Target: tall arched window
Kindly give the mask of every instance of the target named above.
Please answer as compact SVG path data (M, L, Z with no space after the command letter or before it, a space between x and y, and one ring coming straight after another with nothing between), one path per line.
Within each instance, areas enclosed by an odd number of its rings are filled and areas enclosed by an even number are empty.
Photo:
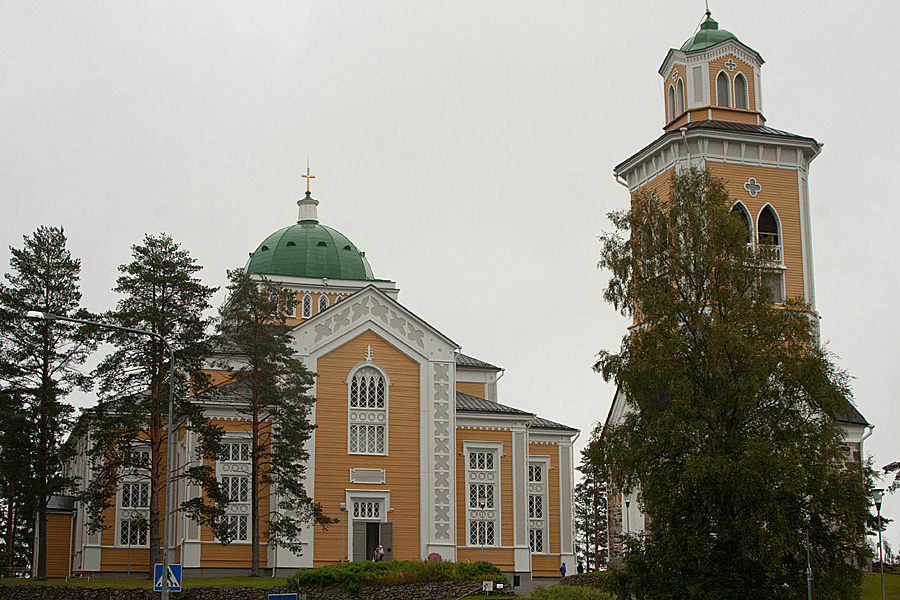
M675 112L677 116L683 113L685 109L684 94L684 87L683 80L679 77L677 84L675 96Z
M352 371L349 382L348 443L348 452L352 454L387 454L387 416L389 383L383 371L370 363L365 363Z
M717 102L717 106L724 107L731 107L730 94L730 80L728 75L725 71L721 71L716 78Z
M757 220L758 243L762 258L769 262L781 264L782 260L780 233L778 218L773 208L767 204L760 213Z
M744 109L749 109L748 92L748 87L747 82L743 74L739 73L734 77L734 104L735 108Z
M670 85L668 89L668 121L674 121L676 113L675 110L675 90L674 86Z
M310 294L306 293L303 297L302 302L302 318L310 318L312 315L312 302Z
M327 309L329 305L327 296L323 294L319 296L318 305L318 311L321 312Z
M743 222L747 229L746 234L746 243L752 247L752 228L749 214L745 206L741 202L737 202L732 208L730 212L740 218Z

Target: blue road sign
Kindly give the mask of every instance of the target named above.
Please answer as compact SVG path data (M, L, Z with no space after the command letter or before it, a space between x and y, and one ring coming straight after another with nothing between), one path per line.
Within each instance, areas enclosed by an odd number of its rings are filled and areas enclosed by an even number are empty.
M162 591L164 585L167 585L169 591L181 591L182 583L182 566L179 564L169 564L167 576L164 581L163 572L163 564L157 563L154 570L154 591Z
M268 596L268 600L298 600L298 593L269 593Z

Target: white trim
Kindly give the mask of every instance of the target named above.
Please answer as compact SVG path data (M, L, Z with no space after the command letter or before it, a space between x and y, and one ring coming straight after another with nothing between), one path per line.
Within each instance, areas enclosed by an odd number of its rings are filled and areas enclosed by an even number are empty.
M732 79L732 100L733 108L744 110L750 110L749 91L749 84L746 77L739 70ZM739 77L744 80L744 89L743 100L746 104L746 107L737 107L737 94L734 88L736 82Z
M686 110L686 100L685 85L682 78L678 77L675 89L675 109L676 117L680 117ZM681 106L679 111L679 98L681 102ZM679 85L681 89L679 93Z
M531 530L538 530L542 531L542 551L538 552L532 551L532 554L549 554L550 543L549 532L549 484L551 457L530 455L528 459L529 472L527 485L528 507L527 517L528 521L528 532L529 548L531 548ZM531 518L531 496L539 496L542 501L543 515L538 518ZM541 467L542 480L538 482L531 482L531 467ZM540 522L540 527L536 527L536 522Z
M312 309L312 303L311 294L307 292L303 296L301 300L301 318L307 319L313 316Z

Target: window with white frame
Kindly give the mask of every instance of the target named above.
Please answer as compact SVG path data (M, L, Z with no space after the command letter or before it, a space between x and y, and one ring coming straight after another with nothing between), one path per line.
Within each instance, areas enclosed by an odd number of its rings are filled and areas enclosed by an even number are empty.
M746 79L743 74L739 73L735 76L733 84L734 86L734 104L735 108L744 109L749 109L748 87Z
M724 107L731 107L730 86L730 79L725 71L721 71L717 76L716 81L716 90L717 106Z
M502 444L476 443L465 442L467 494L468 546L493 546L499 544L500 488L499 456L502 451Z
M119 545L126 546L145 546L148 542L148 527L146 519L140 517L136 518L131 518L120 520L120 528Z
M227 524L231 534L231 539L234 541L249 541L249 520L247 515L225 515L224 520Z
M675 97L675 109L676 115L681 115L684 111L685 106L684 97L684 85L683 81L680 77L677 82Z
M119 518L119 545L126 546L143 546L147 544L148 513L150 502L150 488L147 482L127 482L121 483L118 514Z
M310 318L312 315L312 300L310 294L306 293L303 297L302 302L302 318Z
M137 482L135 483L122 483L121 506L124 508L149 508L149 483L143 483Z
M292 293L288 293L285 302L285 316L291 318L296 318L297 314L297 307L296 296Z
M547 506L548 498L547 494L548 490L547 473L549 469L549 458L533 459L529 460L528 493L528 521L530 550L534 553L545 553L549 551L546 546L548 531Z
M219 456L219 461L232 462L250 462L250 454L251 444L248 442L227 442L222 444L222 449Z
M249 502L249 477L243 476L223 476L220 483L221 489L230 503L245 503Z
M348 442L348 452L352 454L387 454L387 416L389 383L384 372L369 362L353 370L349 382Z
M361 501L353 501L353 519L370 519L379 520L381 516L381 501L372 501L365 500Z
M673 121L676 115L675 104L675 89L673 85L670 85L668 88L667 100L668 108L668 121Z
M318 311L321 312L327 309L329 305L328 299L326 295L323 294L319 296L318 305Z

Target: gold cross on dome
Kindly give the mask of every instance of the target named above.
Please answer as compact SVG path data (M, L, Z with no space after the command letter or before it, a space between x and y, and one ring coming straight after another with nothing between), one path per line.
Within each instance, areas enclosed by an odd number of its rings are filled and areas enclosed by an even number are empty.
M310 169L308 165L307 169L307 173L300 176L307 179L307 192L311 191L310 190L310 180L316 177L312 175L310 175Z

